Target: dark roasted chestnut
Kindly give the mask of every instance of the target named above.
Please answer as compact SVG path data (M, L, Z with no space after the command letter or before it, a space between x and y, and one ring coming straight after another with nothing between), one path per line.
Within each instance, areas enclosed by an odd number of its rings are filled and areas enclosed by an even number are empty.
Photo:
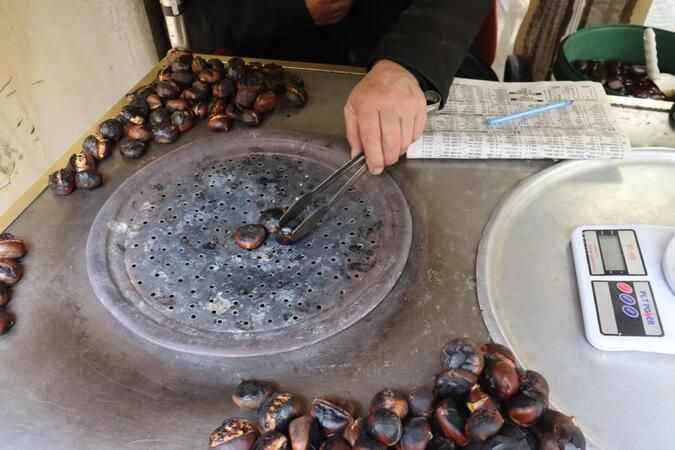
M215 83L219 81L223 78L223 74L221 72L211 69L206 69L200 72L199 72L197 76L199 81L206 83L211 84Z
M435 434L427 446L427 450L456 450L456 445L453 441L443 436Z
M201 92L200 92L193 88L190 88L186 89L181 93L180 98L190 101L194 101L199 100L205 98L205 95Z
M406 396L399 391L391 389L383 389L375 395L371 401L369 408L369 413L370 413L379 409L386 409L395 413L398 417L402 419L406 417L408 413L408 404Z
M359 417L348 425L343 432L343 436L348 443L353 447L362 434L366 432L365 428L365 418Z
M193 53L189 50L184 48L177 47L170 49L167 55L167 62L171 65L175 61L180 58L187 56L192 57Z
M135 91L131 93L127 94L126 98L132 103L136 104L137 103L141 103L145 101L147 97L155 93L154 89L154 85L150 85L142 86Z
M26 253L26 247L23 241L8 233L0 234L0 258L6 258L13 259L22 258Z
M522 428L506 421L500 430L499 434L486 441L482 448L485 450L538 450L536 438L532 430L526 428Z
M338 435L333 435L335 436L331 436L321 445L320 450L351 450L351 446L345 441L345 439Z
M3 283L0 283L0 307L3 307L7 305L11 300L11 289Z
M6 334L15 324L16 320L15 315L8 311L4 307L0 309L0 335Z
M539 440L540 448L544 450L585 450L586 444L585 438L582 432L576 425L572 417L567 416L557 411L551 410L546 410L541 417L533 429Z
M395 446L399 441L402 434L402 427L401 418L391 410L382 408L370 412L367 419L367 429L370 435L378 442L386 446Z
M409 392L407 400L408 400L409 412L412 417L430 417L433 415L433 411L436 398L432 389L427 387L419 387Z
M192 62L191 66L191 70L195 73L198 73L207 68L209 68L209 66L206 60L199 56L194 56Z
M289 393L276 393L267 398L258 410L258 419L262 429L265 431L277 430L276 431L286 432L291 421L303 414L303 402L296 396Z
M289 103L293 106L298 107L304 107L308 100L308 94L305 88L296 84L290 83L286 83L286 92L285 97Z
M135 140L139 140L144 142L148 142L153 139L153 134L151 130L145 125L134 125L127 128L126 133L128 139Z
M482 376L482 386L486 391L500 399L507 399L514 395L518 390L520 385L519 376L514 363L508 359L489 359L486 363Z
M226 78L212 85L212 93L214 97L225 99L229 99L233 96L236 91L236 85L230 78Z
M499 411L495 408L481 408L471 414L467 420L465 426L465 433L468 438L473 441L484 441L498 433L504 423L504 420Z
M214 114L209 116L207 125L210 130L216 132L226 132L230 130L232 126L232 119L224 114Z
M539 419L548 406L546 400L540 396L531 397L521 393L509 399L506 412L511 420L518 425L526 427L535 424Z
M75 173L75 184L78 189L92 190L102 185L102 177L95 168L91 170L81 171Z
M163 99L174 99L179 97L180 93L180 89L177 84L172 81L157 81L155 89L157 94Z
M126 159L138 159L142 157L145 153L147 148L147 142L142 140L132 139L125 137L119 143L119 151L122 156Z
M435 392L438 397L443 398L450 396L462 396L467 394L476 383L479 378L473 373L463 369L449 369L437 375L435 383Z
M428 418L422 417L414 417L407 421L403 428L400 444L402 450L425 450L427 445L433 436Z
M187 54L182 54L176 57L170 65L172 72L191 71L192 67L193 58L192 54L186 53Z
M194 116L190 110L176 110L171 115L171 123L177 128L179 132L183 133L189 131L193 127L194 123Z
M220 72L224 73L226 69L224 64L223 61L217 58L212 58L207 61L207 62L210 68L219 72Z
M235 103L242 108L252 108L256 100L262 89L262 85L248 85L243 83L239 83L235 97Z
M178 98L180 99L173 99L167 100L166 104L166 108L170 111L185 111L190 109L190 103L185 99Z
M146 102L148 106L151 111L162 107L163 106L163 102L160 96L155 93L146 97Z
M373 439L365 432L357 441L353 447L353 450L385 450L388 448L379 442Z
M84 151L88 153L96 159L101 160L108 158L112 154L113 146L113 142L110 140L98 134L94 135L89 135L84 141L82 146Z
M209 448L223 450L250 450L258 436L258 431L254 423L248 420L240 418L230 418L225 420L222 424L211 433L209 437Z
M209 104L209 113L210 115L221 114L225 114L227 110L227 106L228 106L224 100L219 98L213 98Z
M258 223L265 227L269 234L276 234L279 230L279 221L286 211L286 208L273 208L262 211L258 220Z
M315 418L321 424L327 435L330 435L342 433L345 429L354 419L350 412L341 406L327 399L318 398L313 400L310 411L311 416Z
M74 154L70 157L68 165L68 169L76 172L95 169L97 168L96 161L91 155L83 151L76 154Z
M64 169L60 169L49 175L49 187L57 196L66 196L72 193L75 188L75 182L73 170Z
M208 117L209 113L209 106L207 102L203 101L197 101L192 107L192 111L196 118L201 119L205 119Z
M172 81L176 83L178 86L187 87L191 86L194 80L194 77L191 71L176 71L172 73Z
M17 283L22 278L23 274L23 268L21 264L16 260L12 259L0 258L0 282L8 286L11 286Z
M267 90L274 92L278 95L282 95L285 91L285 78L284 74L283 67L277 64L273 63L263 65L262 71L264 75L264 84Z
M145 109L133 104L130 104L123 107L118 116L118 120L125 124L130 123L130 124L139 125L145 123L146 117L149 113L149 109L146 104Z
M172 72L170 67L165 67L158 72L157 76L157 80L160 81L170 81L171 79Z
M289 435L291 442L292 450L318 450L325 439L324 433L318 421L309 416L301 416L290 422L289 429Z
M538 372L532 370L528 370L520 375L520 391L525 395L531 397L537 397L539 396L548 401L549 395L549 385L545 378Z
M441 366L445 369L464 369L476 375L480 375L484 367L484 358L482 353L478 347L472 342L466 339L458 338L450 341L446 344L441 353Z
M158 127L162 127L171 123L170 111L166 108L158 108L150 113L149 118L149 123L152 128Z
M246 65L245 61L241 58L237 57L232 57L234 58L229 59L226 71L227 71L227 77L235 81L241 80L245 75L246 69Z
M170 125L165 125L158 128L153 128L153 135L155 143L164 144L169 144L175 142L180 137L180 133L175 125L169 124Z
M262 245L267 235L267 230L262 225L254 224L247 224L241 226L235 230L233 237L238 246L244 249L256 249Z
M466 416L463 408L450 398L446 398L439 403L435 409L434 418L443 435L457 444L464 447L468 441L465 434L465 428Z
M105 138L114 141L118 141L123 135L123 126L118 120L114 119L107 119L100 124L99 129L99 134Z
M515 356L511 350L505 346L500 344L489 342L491 343L486 343L480 346L480 350L483 355L485 359L491 360L504 359L510 360L515 365L517 365L517 361Z
M254 111L260 114L268 113L272 111L276 108L278 101L278 96L272 91L266 91L259 94L254 103L253 107Z
M252 450L290 450L290 443L288 438L283 434L277 431L271 431L264 433L256 440Z
M273 388L270 383L254 380L242 380L237 386L232 396L234 403L240 408L246 410L254 411L258 409L265 399L273 393Z

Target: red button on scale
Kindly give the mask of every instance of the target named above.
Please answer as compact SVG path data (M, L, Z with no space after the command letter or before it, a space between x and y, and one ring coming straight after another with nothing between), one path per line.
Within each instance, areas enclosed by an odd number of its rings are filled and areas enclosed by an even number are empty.
M618 282L616 285L617 289L622 292L626 294L631 294L634 292L633 289L628 283L624 282Z

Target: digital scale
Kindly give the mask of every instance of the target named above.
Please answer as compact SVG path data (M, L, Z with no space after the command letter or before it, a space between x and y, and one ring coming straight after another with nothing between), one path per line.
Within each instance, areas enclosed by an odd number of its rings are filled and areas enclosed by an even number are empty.
M675 227L640 225L603 225L599 226L581 226L574 231L571 241L586 335L589 342L598 349L610 351L636 351L675 354Z

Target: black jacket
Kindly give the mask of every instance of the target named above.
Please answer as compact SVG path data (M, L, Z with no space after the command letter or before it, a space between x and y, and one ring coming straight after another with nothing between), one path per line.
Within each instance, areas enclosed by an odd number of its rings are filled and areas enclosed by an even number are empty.
M305 0L190 0L186 3L185 18L192 49L206 53L222 47L235 55L266 58L367 66L379 59L390 59L405 66L416 74L425 88L434 88L445 97L452 80L466 56L493 0L355 0L349 15L339 24L323 27L315 27L305 6Z

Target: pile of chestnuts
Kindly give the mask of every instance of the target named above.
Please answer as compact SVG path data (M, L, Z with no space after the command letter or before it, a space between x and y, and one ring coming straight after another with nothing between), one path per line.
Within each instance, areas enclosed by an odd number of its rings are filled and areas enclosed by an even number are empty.
M585 437L572 418L549 408L549 386L543 376L536 372L518 367L513 353L506 347L492 343L479 346L465 339L453 339L441 351L442 371L436 376L433 387L419 387L406 394L393 389L384 389L374 396L364 416L358 417L356 404L329 398L315 398L306 409L304 400L295 394L277 391L271 383L252 380L242 381L236 388L232 399L241 410L255 412L255 419L228 418L209 435L209 449L228 450L385 450L389 448L402 450L585 450Z
M627 95L640 98L649 98L659 100L667 100L671 101L675 100L667 98L652 81L648 78L646 65L637 64L631 64L615 60L604 61L586 60L578 60L573 62L573 66L585 76L594 81L602 83L605 88L611 93L622 95Z
M20 281L23 275L23 268L19 260L25 256L27 252L26 247L23 241L8 233L0 234L0 335L7 333L14 325L16 321L15 315L8 310L8 305L11 299L12 292L11 287Z
M103 180L96 165L111 155L116 144L124 159L139 159L145 154L150 141L160 144L173 143L184 133L192 129L198 120L207 120L208 129L215 132L225 132L230 130L236 121L248 126L258 126L266 115L272 112L281 103L294 107L303 107L309 99L302 78L286 71L279 65L273 63L265 64L255 62L247 63L239 57L232 58L226 63L217 58L206 60L185 50L173 49L167 57L168 66L161 69L153 82L128 95L129 102L116 117L102 122L95 133L86 137L83 143L81 152L73 156L67 166L51 174L49 178L49 186L56 195L63 196L69 195L76 189L90 190L100 186Z

